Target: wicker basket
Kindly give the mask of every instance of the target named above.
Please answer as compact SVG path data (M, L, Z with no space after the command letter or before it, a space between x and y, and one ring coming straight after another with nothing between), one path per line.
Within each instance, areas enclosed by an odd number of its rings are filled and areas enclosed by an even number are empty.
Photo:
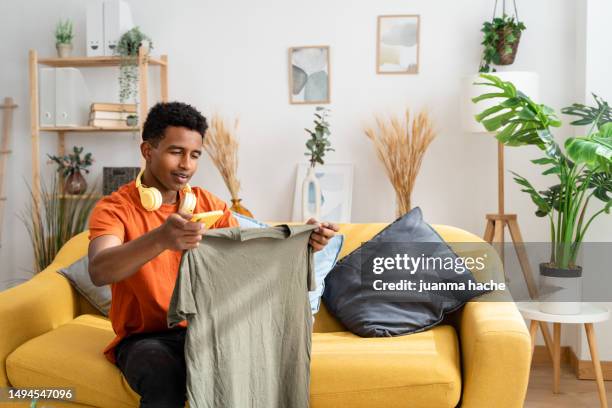
M513 31L511 27L506 27L497 31L499 39L497 46L497 51L500 56L499 61L496 65L510 65L514 62L517 52L518 47L520 40L521 34L520 30L516 35L516 41L511 45L512 51L507 54L503 52L506 46L505 38Z

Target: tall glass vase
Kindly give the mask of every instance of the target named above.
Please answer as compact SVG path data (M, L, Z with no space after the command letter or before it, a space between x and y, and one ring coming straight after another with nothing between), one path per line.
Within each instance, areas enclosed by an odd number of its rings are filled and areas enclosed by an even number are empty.
M319 181L316 177L314 167L310 166L302 185L302 219L305 221L311 218L319 219L321 213L322 195Z

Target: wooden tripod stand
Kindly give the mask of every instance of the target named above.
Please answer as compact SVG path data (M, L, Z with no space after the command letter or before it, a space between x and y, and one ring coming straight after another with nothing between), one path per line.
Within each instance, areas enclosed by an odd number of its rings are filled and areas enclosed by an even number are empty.
M0 247L1 245L2 226L3 222L4 212L6 201L6 197L4 196L6 168L7 156L13 152L9 149L13 115L13 111L17 106L10 97L6 97L3 104L0 106L0 110L3 110L3 118L0 151Z
M484 240L492 245L497 249L503 265L504 259L504 244L505 228L508 227L513 244L528 290L531 299L538 299L538 289L534 280L528 257L523 244L523 240L517 220L517 214L506 214L504 206L504 147L502 143L498 141L498 214L486 214L487 224L484 235ZM545 322L539 322L539 326L552 361L553 358L553 342L548 327Z

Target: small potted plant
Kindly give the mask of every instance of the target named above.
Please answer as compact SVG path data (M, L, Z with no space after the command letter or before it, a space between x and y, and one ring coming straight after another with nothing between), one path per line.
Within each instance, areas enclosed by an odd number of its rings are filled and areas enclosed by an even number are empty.
M327 119L329 115L329 109L319 106L315 108L314 130L306 128L305 130L310 136L306 142L307 151L304 156L309 156L310 165L302 186L302 210L303 218L306 219L313 217L319 219L322 200L320 185L314 170L317 163L323 165L326 152L330 151L334 151L328 137L330 136L329 123ZM314 212L310 210L311 204L314 204Z
M131 114L126 117L126 122L128 126L133 127L137 126L138 124L138 116L135 114Z
M595 219L603 214L609 214L612 206L612 110L607 102L595 96L596 106L573 105L562 110L565 114L579 116L571 124L577 126L589 126L588 135L568 138L565 143L565 153L552 136L551 128L560 126L561 122L550 107L534 102L511 83L502 81L494 75L480 74L486 81L478 84L495 88L473 99L474 102L500 97L500 102L477 115L476 119L490 132L497 132L496 138L506 146L530 145L539 148L544 156L531 161L535 164L546 167L542 174L554 176L556 180L552 186L540 192L525 178L513 172L514 179L530 197L537 208L536 216L550 218L551 255L549 261L540 264L540 275L545 294L540 305L541 311L557 314L575 314L580 313L582 267L576 263L580 249L589 228ZM586 211L599 201L595 212Z
M57 170L65 178L64 189L64 193L78 195L85 193L87 189L87 183L81 172L89 173L88 167L93 163L92 153L88 153L81 159L81 154L83 151L83 147L73 146L73 153L65 156L54 156L48 155L51 162L55 162L58 166Z
M73 48L72 42L73 36L73 26L72 21L68 19L64 21L60 20L57 25L55 31L56 43L56 47L58 54L59 58L65 58L70 56L72 52Z
M504 13L501 17L496 17L490 22L485 22L481 30L484 35L482 43L484 47L482 58L480 65L479 72L495 72L496 70L490 65L510 65L514 62L516 55L522 31L526 29L525 25L513 16L509 16Z
M139 27L134 27L122 35L114 51L116 55L121 56L119 82L119 97L120 103L124 104L130 99L135 101L138 94L138 83L139 79L138 62L138 56L139 50L142 46L147 53L154 48L151 39L146 35L140 31ZM138 119L137 115L129 115L126 121L129 126L134 126L138 123Z

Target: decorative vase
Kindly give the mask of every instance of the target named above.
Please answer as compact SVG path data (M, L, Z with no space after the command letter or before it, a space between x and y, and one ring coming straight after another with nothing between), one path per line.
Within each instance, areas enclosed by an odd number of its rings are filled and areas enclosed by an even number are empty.
M230 210L236 213L249 217L253 218L253 214L245 207L241 204L241 199L237 198L233 198L231 199L232 205L230 209Z
M66 180L64 184L64 193L67 194L79 195L85 193L87 189L87 183L85 179L79 171L75 171L75 172L69 175Z
M548 263L540 263L540 286L539 307L541 312L552 314L566 315L579 314L581 311L582 287L582 267L578 266L572 269L562 269Z
M499 40L497 44L497 51L500 56L500 61L495 65L510 65L514 62L517 52L518 47L520 40L521 34L520 30L516 36L516 41L510 44L512 51L509 53L503 53L506 46L505 36L512 32L512 28L506 27L498 30L497 33L499 37Z
M302 186L302 217L305 221L311 218L319 219L321 211L322 199L320 184L315 174L314 167L310 166Z
M126 122L127 126L134 127L138 125L138 117L134 115L129 115L128 117L127 115Z
M60 58L65 58L70 57L71 53L72 53L73 47L72 43L67 43L69 44L63 43L57 43L56 46L57 51Z

